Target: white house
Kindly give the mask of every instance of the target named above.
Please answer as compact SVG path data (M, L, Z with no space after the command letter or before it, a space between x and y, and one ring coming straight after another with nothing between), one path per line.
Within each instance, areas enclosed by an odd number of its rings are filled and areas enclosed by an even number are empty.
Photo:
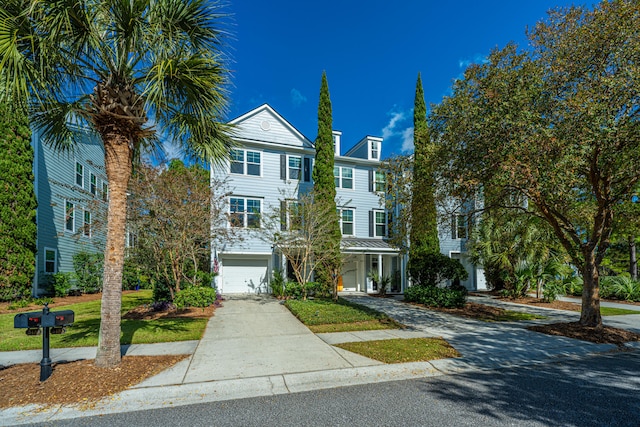
M314 144L269 105L265 104L231 121L235 128L234 139L238 147L231 150L229 161L225 165L211 166L212 182L226 181L229 188L228 207L232 220L225 222L227 227L236 227L244 239L215 244L212 248L212 262L217 263L219 270L217 285L223 294L266 292L274 268L287 272L287 263L272 245L260 238L258 229L263 226L261 215L278 207L283 198L292 198L313 188L312 173L315 153ZM336 199L343 236L344 262L341 279L343 289L370 293L377 292L376 284L366 278L371 269L392 278L391 293L402 293L407 283L406 270L406 257L387 243L387 215L380 203L380 194L384 189L384 175L378 173L383 140L379 137L367 136L341 155L342 133L334 130ZM463 259L465 237L441 233L443 253ZM475 273L471 271L468 287L474 288Z

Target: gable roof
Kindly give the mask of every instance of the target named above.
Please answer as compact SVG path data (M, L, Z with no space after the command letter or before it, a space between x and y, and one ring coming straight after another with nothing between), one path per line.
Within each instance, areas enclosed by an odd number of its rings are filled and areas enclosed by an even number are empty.
M232 137L239 140L249 141L266 142L302 148L314 148L313 143L278 113L269 104L264 104L230 121L229 124L234 126Z

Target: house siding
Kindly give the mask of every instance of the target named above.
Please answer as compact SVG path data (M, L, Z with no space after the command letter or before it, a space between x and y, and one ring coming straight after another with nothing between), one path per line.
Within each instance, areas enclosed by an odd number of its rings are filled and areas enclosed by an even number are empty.
M81 143L71 151L65 152L56 151L46 144L38 131L34 130L32 134L32 142L36 159L34 163L34 171L38 204L37 213L37 243L36 270L33 293L39 295L47 292L49 275L45 273L45 248L56 251L56 272L73 272L73 256L79 252L102 252L104 248L104 229L106 205L100 198L102 182L107 182L104 166L104 151L98 138L88 133L84 135ZM73 233L65 229L67 200L75 205L74 215L75 223ZM92 223L91 237L84 236L82 229L85 209L90 210ZM83 187L76 186L76 161L83 166ZM95 196L90 193L91 173L96 176L97 191Z

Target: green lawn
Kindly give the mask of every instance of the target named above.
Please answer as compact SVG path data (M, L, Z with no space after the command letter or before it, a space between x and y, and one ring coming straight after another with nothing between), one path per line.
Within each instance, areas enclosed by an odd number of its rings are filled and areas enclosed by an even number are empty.
M338 344L336 346L355 353L386 363L402 363L433 360L445 358L459 357L461 355L450 344L441 338L413 338L411 339L394 339L371 341L354 342Z
M122 319L122 327L121 344L132 344L183 341L200 339L207 323L207 319L175 318L171 319L139 320ZM97 346L100 320L100 312L101 300L94 301L54 307L52 311L65 310L73 310L75 314L75 320L74 325L68 328L66 334L56 335L51 335L51 348L72 347ZM42 336L27 336L24 329L13 329L13 321L15 313L0 315L0 351L42 349ZM142 290L138 292L123 294L121 314L124 314L131 309L140 305L152 302L152 295L150 290Z
M603 316L625 315L638 314L640 314L640 311L635 310L631 310L619 308L611 307L605 307L601 306L600 309L602 317Z
M318 299L302 301L298 300L289 300L284 304L293 314L315 333L326 332L337 332L401 328L402 326L385 315L374 310L345 300L340 298L337 303L332 300Z

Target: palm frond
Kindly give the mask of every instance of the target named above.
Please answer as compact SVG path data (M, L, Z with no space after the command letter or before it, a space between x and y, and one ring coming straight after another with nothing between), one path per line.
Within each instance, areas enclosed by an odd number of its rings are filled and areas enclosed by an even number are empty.
M86 133L87 123L86 119L82 114L84 109L83 104L87 100L83 99L75 102L67 102L50 99L40 103L31 112L32 122L34 126L41 131L46 143L55 149L63 152L72 151L79 144Z

